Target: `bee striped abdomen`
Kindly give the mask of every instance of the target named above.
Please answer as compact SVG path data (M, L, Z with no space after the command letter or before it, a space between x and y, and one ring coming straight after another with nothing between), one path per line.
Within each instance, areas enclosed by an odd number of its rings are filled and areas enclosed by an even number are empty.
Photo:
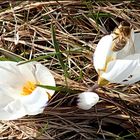
M112 51L118 51L124 48L127 42L127 40L125 39L120 39L118 38L113 41Z

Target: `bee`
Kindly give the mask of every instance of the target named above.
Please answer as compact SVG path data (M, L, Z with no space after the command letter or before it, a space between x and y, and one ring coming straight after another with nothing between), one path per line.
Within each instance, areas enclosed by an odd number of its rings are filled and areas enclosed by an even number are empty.
M131 31L132 27L128 22L122 21L124 22L121 22L119 26L117 27L119 28L115 28L113 32L114 36L113 40L112 51L114 51L114 52L122 50L124 48L128 41L131 37Z

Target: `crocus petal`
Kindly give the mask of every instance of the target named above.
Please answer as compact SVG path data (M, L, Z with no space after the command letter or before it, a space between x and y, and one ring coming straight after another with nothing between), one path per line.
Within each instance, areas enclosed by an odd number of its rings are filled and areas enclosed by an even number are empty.
M96 93L92 92L84 92L80 94L79 93L78 100L78 104L77 104L79 108L86 110L90 109L92 107L99 101L99 97Z
M0 120L15 120L21 118L23 115L24 117L24 114L23 110L17 110L16 113L12 114L14 113L9 113L9 112L3 109L1 111L0 109L0 113L1 117L0 115Z
M136 53L140 53L140 33L135 33L134 46L135 44L135 51Z
M26 115L26 111L22 103L18 100L14 100L11 102L6 106L2 109L0 109L0 120L14 120L22 117Z
M38 87L32 92L33 93L27 96L22 96L20 99L20 100L24 106L27 114L30 115L35 115L43 112L44 109L47 104L47 103L49 99L47 92L46 94L46 89L39 87Z
M24 80L23 80L21 75L19 71L17 66L17 62L7 61L1 61L0 64L0 75L1 73L0 80L0 85L8 85L14 88L17 88L22 86L24 82Z
M9 102L13 101L13 98L7 95L7 92L5 92L5 90L7 91L10 92L10 91L8 91L7 89L4 89L4 88L0 88L0 99L2 100L0 101L0 109L6 106ZM1 117L1 114L0 114ZM11 94L13 94L11 93ZM6 94L5 93L6 93Z
M55 81L53 76L48 69L49 68L47 68L39 63L36 63L36 67L35 76L37 80L39 83L39 84L51 86L56 86ZM53 95L55 91L53 90L46 89L47 92L52 96Z
M136 54L128 56L126 58L118 60L113 61L108 64L107 71L104 73L102 75L103 78L106 79L112 83L118 83L127 84L131 84L136 82L140 80L140 54Z
M25 81L29 81L36 82L35 75L34 76L36 68L35 65L37 62L29 62L24 64L18 65L18 68L24 80Z
M23 105L17 100L18 98L17 99L12 97L13 95L14 97L14 93L15 95L17 91L13 89L10 87L0 86L0 100L1 98L0 105L0 120L11 120L19 118L25 115L26 115Z
M16 103L18 104L14 105L14 107L18 106L20 108L15 108L17 109L16 112L11 112L9 114L9 110L12 110L7 108L11 108L10 107L0 110L0 120L15 120L20 118L26 115L24 110L23 109L25 108L21 108L20 105L21 104Z
M7 97L7 101L10 97L12 100L20 98L20 93L19 89L14 88L8 85L0 85L0 93L1 97L0 95L1 103L0 104L4 102L6 102L6 99ZM6 96L6 97L5 99L4 96Z
M112 50L111 50L113 38L112 35L107 35L103 37L102 37L98 44L97 45L96 49L93 56L94 66L97 72L99 71L97 70L100 70L105 69L107 62L107 61L112 60L115 56L115 52L114 54Z

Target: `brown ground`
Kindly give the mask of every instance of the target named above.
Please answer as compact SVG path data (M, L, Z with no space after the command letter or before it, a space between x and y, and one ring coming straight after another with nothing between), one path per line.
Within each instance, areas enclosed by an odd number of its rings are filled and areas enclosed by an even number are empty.
M101 37L111 32L119 23L119 22L124 20L132 24L135 30L139 31L140 27L140 4L138 3L126 1L114 2L106 2L102 1L95 2L83 0L69 0L55 1L52 0L48 1L19 1L15 2L11 1L0 1L0 30L1 38L0 49L1 55L0 60L7 59L18 61L21 60L28 60L33 59L39 61L50 69L55 77L58 86L63 86L66 90L58 91L50 101L49 106L45 109L44 113L36 116L27 116L19 120L13 121L0 121L0 139L8 138L29 139L33 138L56 139L66 139L70 140L87 139L122 139L135 139L140 137L140 87L139 83L130 86L126 86L114 84L107 85L99 89L98 93L100 97L100 102L90 110L86 111L78 109L75 105L75 101L78 93L86 90L90 86L96 83L97 79L97 73L96 73L92 63L92 56L97 44ZM59 45L54 47L52 44L52 34L51 25L55 26L56 34L56 38ZM14 36L18 33L20 38L16 46L14 42ZM57 55L57 51L61 54L61 58Z

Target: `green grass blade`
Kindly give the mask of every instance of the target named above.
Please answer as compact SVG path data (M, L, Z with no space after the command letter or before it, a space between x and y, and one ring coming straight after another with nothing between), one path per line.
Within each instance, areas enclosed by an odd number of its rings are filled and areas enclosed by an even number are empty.
M73 94L78 93L79 93L79 91L74 89L71 89L66 86L60 86L54 87L56 86L43 85L37 84L39 85L35 85L39 87L40 87L51 90L60 91L65 93L66 92L70 92L71 94L75 93Z
M58 87L46 85L38 85L36 86L40 87L52 90L58 91L62 91L63 87L56 86Z
M53 25L51 25L52 38L52 42L56 52L56 55L63 70L64 71L65 81L67 84L67 80L66 80L68 76L66 65L64 63L62 57L62 53L60 49L59 45L56 39L56 37L55 30Z

